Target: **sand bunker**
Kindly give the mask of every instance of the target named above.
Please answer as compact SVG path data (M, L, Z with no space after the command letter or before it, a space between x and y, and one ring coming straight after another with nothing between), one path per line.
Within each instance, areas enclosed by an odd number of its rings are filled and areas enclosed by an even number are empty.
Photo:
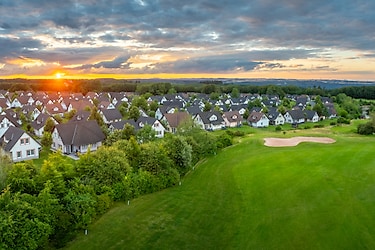
M336 140L326 137L295 137L291 138L264 138L264 145L267 146L274 147L278 147L295 146L302 142L307 142L326 143L324 144L330 143L334 143L335 141Z

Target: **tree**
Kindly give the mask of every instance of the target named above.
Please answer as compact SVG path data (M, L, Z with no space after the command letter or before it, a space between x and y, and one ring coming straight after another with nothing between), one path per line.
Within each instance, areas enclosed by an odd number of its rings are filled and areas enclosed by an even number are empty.
M38 173L36 166L30 161L26 162L22 162L16 163L11 167L7 173L7 177L6 182L10 187L13 192L17 192L33 194L37 194L39 191L36 180Z
M37 249L43 246L48 240L49 235L53 232L53 227L49 223L51 219L48 209L53 202L48 200L41 204L38 204L38 197L29 194L11 193L8 187L0 196L0 236L1 234L0 243L0 249Z
M172 161L170 159L167 155L165 150L164 149L160 144L149 142L150 143L145 143L141 145L141 148L139 160L139 167L144 170L148 171L154 175L158 175L167 172L172 165Z
M50 148L53 141L52 138L52 134L50 132L46 131L44 131L41 141L41 145L46 148Z
M132 136L127 140L121 140L116 142L113 146L122 151L125 153L128 160L130 166L134 169L138 169L139 165L139 163L138 165L141 150L139 145L135 137L136 136Z
M131 137L136 135L135 129L133 125L126 123L128 124L125 124L123 129L121 133L122 135L121 139L129 140Z
M138 107L133 105L130 107L129 114L129 119L132 119L136 121L140 116L140 112Z
M44 132L48 132L52 134L55 124L55 121L54 123L53 118L49 117L46 121L44 128Z
M4 189L5 188L7 179L8 171L10 171L10 167L12 166L12 162L10 156L5 151L0 148L0 191Z
M81 156L76 167L77 171L82 177L90 182L93 181L99 187L95 190L100 193L102 192L101 188L104 186L108 187L112 187L114 183L120 182L125 175L132 171L127 160L126 154L122 151L115 147L101 147L95 152L90 152L85 154Z
M148 143L146 142L154 141L156 139L155 132L152 128L151 125L146 124L143 128L139 129L136 135L138 142L143 143Z
M238 98L240 95L239 89L236 87L234 87L231 92L231 97L234 98Z
M94 106L91 110L91 112L89 116L88 120L96 120L99 126L101 126L105 125L104 121L101 115L99 114L98 109L98 108Z
M164 146L166 149L168 157L171 159L175 167L179 172L183 176L190 168L192 164L192 149L191 145L189 145L184 137L177 135L175 136L171 136L167 138L164 142Z

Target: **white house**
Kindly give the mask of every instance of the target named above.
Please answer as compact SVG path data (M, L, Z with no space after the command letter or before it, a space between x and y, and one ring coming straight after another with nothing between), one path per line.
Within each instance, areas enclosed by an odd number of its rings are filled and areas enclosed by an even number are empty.
M155 132L155 136L159 138L163 138L166 129L165 128L161 123L160 121L155 118L151 117L140 117L136 122L137 126L141 129L142 128L146 125L150 125L153 131L154 130Z
M90 120L88 121L70 122L63 124L57 124L54 129L52 133L52 140L53 142L51 147L53 151L61 150L62 153L69 154L79 152L84 153L89 150L94 151L98 149L102 144L105 138L105 136L100 127L95 120Z
M16 124L15 124L8 119L5 115L0 115L0 137L4 135L3 134L7 131L9 127L14 126L12 127L16 127Z
M0 142L5 152L9 153L12 160L16 162L27 160L35 159L39 158L39 152L41 145L28 134L23 130L16 127L10 126L0 139Z
M195 123L203 129L208 130L219 130L225 128L225 122L220 113L216 111L209 111L205 112L201 112L195 115L193 119Z
M268 127L269 125L269 120L265 114L261 112L259 112L253 111L249 116L247 120L247 121L250 126L259 128L262 127Z

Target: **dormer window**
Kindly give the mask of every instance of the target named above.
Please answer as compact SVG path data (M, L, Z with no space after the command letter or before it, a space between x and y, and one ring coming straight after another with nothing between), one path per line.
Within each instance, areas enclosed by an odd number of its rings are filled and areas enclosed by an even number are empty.
M218 118L214 115L213 115L208 119L211 121L216 121L217 119Z

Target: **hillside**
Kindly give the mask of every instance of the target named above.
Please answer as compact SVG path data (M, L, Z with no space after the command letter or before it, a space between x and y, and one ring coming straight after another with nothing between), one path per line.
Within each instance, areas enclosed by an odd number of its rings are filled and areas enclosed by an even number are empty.
M239 143L202 162L183 180L182 185L132 200L129 204L119 203L99 220L89 227L88 235L82 234L65 249L304 249L375 249L375 213L374 192L375 174L373 153L375 149L375 137L360 137L347 133L351 128L335 127L329 133L327 129L289 132L285 135L277 134L281 137L306 136L329 136L337 141L332 144L302 143L295 147L274 148L263 146L263 138L270 135L275 137L275 132L260 132L241 139Z

